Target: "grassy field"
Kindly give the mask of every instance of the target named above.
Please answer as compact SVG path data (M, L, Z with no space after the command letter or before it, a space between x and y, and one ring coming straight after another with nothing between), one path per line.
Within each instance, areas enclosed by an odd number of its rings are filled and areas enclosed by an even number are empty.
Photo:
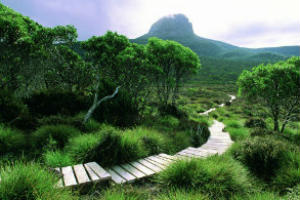
M204 199L247 199L251 200L268 199L295 199L299 193L300 174L299 145L299 122L292 122L283 134L272 132L272 120L268 116L261 118L264 108L258 105L248 105L245 100L239 98L231 104L227 103L225 107L219 108L208 116L200 116L199 113L223 103L228 102L230 98L227 94L236 94L236 87L232 85L200 85L193 83L181 89L180 96L177 103L181 115L160 115L158 109L146 109L142 122L138 125L127 128L119 128L109 124L105 124L92 120L84 127L76 126L76 116L69 119L68 123L56 125L53 121L61 122L60 116L44 118L43 125L29 133L2 125L0 126L1 166L2 183L0 185L0 199L101 199L105 200L152 199ZM189 146L199 146L206 141L209 134L202 136L201 141L195 141L192 127L198 124L206 127L211 124L213 119L223 122L235 143L228 152L221 156L213 156L203 160L180 161L173 164L163 172L150 178L121 186L99 185L78 190L65 189L61 191L53 189L51 186L58 178L47 171L47 167L60 167L84 162L95 161L105 167L127 162L155 154L162 153L173 154ZM11 184L19 186L11 188Z

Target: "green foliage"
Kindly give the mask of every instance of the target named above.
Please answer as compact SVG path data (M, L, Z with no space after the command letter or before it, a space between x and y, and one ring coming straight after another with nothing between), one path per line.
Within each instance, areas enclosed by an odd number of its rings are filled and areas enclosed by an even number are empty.
M287 195L286 195L285 199L288 200L297 200L299 198L300 192L300 184L296 185L295 187L291 188Z
M0 126L0 155L2 156L8 153L18 153L25 150L26 145L25 136L19 131L4 127L1 123Z
M53 168L58 167L70 166L76 164L69 155L60 151L46 151L43 155L43 159L46 166L51 167Z
M270 181L280 167L281 162L284 158L284 153L289 149L286 143L282 142L283 141L277 140L271 136L265 137L258 137L250 138L242 142L232 150L233 155L237 160L241 161L244 165L248 167L250 171L254 173L258 177L263 179L267 181Z
M283 124L280 131L283 132L286 125L290 120L295 118L299 113L300 97L299 99L300 91L300 76L298 58L293 58L284 62L282 61L272 65L260 65L252 69L252 71L244 71L240 76L238 80L239 90L240 95L244 96L250 101L257 101L269 108L270 115L274 121L274 130L279 132L279 120L283 120Z
M12 91L4 90L0 90L0 111L1 109L0 116L0 122L5 123L11 122L12 121L19 117L25 112L26 112L26 107L20 99L19 99L14 96Z
M206 159L195 159L188 161L179 161L169 166L166 170L159 174L158 180L163 186L179 188L183 188L194 189L205 195L207 195L212 199L231 199L232 196L238 194L244 194L249 187L247 176L247 171L240 165L229 157L221 156L222 157L213 156Z
M59 148L63 148L66 144L70 138L74 137L79 135L80 133L77 129L71 126L63 125L48 125L38 128L32 135L32 145L37 149L44 146L45 145L49 144L50 141L56 143L55 146Z
M70 191L66 189L62 190L54 187L58 180L58 177L56 177L52 174L48 172L37 164L32 163L26 164L16 163L12 166L7 166L1 169L0 199L5 200L33 200L37 199L52 200L62 199L66 200L77 199L72 195Z
M30 97L25 99L25 103L28 105L29 110L32 115L39 116L45 116L61 114L64 115L73 115L83 110L87 110L87 100L81 95L77 93L70 91L63 90L57 89L52 89L48 90L44 90L33 94Z
M58 125L62 124L72 126L78 129L83 132L89 133L91 132L95 132L100 129L101 126L102 125L93 119L89 119L86 123L83 123L84 115L81 113L74 116L53 115L43 117L39 119L38 118L38 122L39 126L52 125Z
M175 101L178 97L179 87L183 85L183 80L187 79L191 74L196 73L200 66L200 61L197 55L190 49L174 41L163 40L156 38L150 38L147 45L147 51L149 55L149 59L152 65L156 66L159 72L154 77L155 84L157 92L161 105L165 106L171 102L175 106Z
M104 128L104 129L94 134L88 134L79 136L71 139L69 143L65 149L68 154L77 162L81 162L82 163L94 161L98 162L102 166L110 166L127 162L135 160L142 157L146 156L147 152L143 147L141 138L136 135L131 135L128 133L122 133L112 128Z
M209 199L206 195L199 193L196 191L189 191L177 189L172 189L165 193L159 195L157 199L160 200L197 200L209 200Z
M245 123L245 127L252 128L256 127L258 128L262 128L262 129L266 128L266 122L265 124L264 120L257 118L251 118L247 119Z
M138 123L139 117L139 106L132 100L132 96L125 90L121 88L118 93L116 97L108 101L103 102L100 107L95 110L93 116L97 121L109 123L117 126L124 127L129 127L134 125ZM101 81L99 89L99 98L112 94L116 87L112 82L108 81Z

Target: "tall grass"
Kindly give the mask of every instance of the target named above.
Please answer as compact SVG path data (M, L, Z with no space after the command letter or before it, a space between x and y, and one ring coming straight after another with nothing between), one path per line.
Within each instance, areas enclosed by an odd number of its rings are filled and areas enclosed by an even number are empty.
M247 175L247 171L238 163L232 159L227 156L213 156L206 159L193 159L189 161L179 161L169 166L166 170L159 174L157 179L160 184L164 187L173 188L194 189L207 196L212 199L230 199L233 195L238 194L245 194L250 185L249 186Z
M58 178L38 165L34 163L24 164L20 163L16 163L16 164L2 168L0 172L1 176L0 193L0 200L34 200L38 199L43 200L55 200L62 199L66 200L77 199L74 195L73 197L69 190L55 188L55 184L58 182Z
M8 153L14 154L25 150L26 146L26 142L24 134L17 130L14 130L10 128L7 128L0 124L0 155L2 156Z

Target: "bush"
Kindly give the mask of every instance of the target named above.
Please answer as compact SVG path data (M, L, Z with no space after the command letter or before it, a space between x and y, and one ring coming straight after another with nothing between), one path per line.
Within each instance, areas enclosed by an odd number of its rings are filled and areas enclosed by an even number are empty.
M167 147L166 146L166 145L168 138L166 137L162 134L152 129L145 128L141 127L137 127L137 128L131 130L127 130L123 133L123 137L127 137L129 141L130 139L133 140L137 143L140 143L143 149L145 156L147 155L151 155L160 153L165 151Z
M45 90L37 92L33 94L28 98L24 99L24 101L27 105L31 114L35 116L45 116L61 114L64 115L73 115L83 110L88 110L88 99L82 95L71 91L62 90L58 89L52 89L50 90Z
M187 114L184 112L180 110L175 106L171 105L167 104L169 105L163 106L159 106L158 111L159 109L159 111L162 116L171 115L179 119L183 118L187 118Z
M284 157L284 152L289 149L288 145L281 141L277 140L273 137L270 136L266 137L257 137L247 139L242 142L232 150L233 156L238 160L245 164L250 170L252 172L258 177L268 181L275 175L276 170L278 170L282 161Z
M44 162L46 166L51 167L60 167L69 166L75 164L71 157L67 154L60 151L46 151L43 155Z
M222 156L213 156L206 159L193 159L189 161L184 160L176 162L172 164L164 171L158 175L158 181L165 187L171 187L179 188L194 189L205 195L207 195L212 199L230 199L233 195L238 194L245 194L249 186L247 178L247 171L238 163L232 159L228 157Z
M53 140L58 148L63 148L70 138L71 138L80 134L80 132L75 128L70 126L64 125L46 125L48 126L43 126L36 130L32 135L33 142L33 146L38 149L38 148L43 146L49 144L50 140Z
M191 143L193 147L198 147L205 143L208 139L210 135L210 132L208 128L207 124L203 123L200 123L197 128L197 130L191 130L191 134L190 139L191 137Z
M266 128L266 124L264 120L256 118L250 118L248 119L247 119L245 123L245 127L252 128L256 128L254 127L264 129Z
M77 114L77 115L70 117L71 116L55 115L48 116L38 119L38 122L39 126L52 125L57 125L62 124L72 126L78 129L83 132L90 133L90 132L94 132L100 129L101 126L102 125L93 119L89 119L85 124L83 123L84 115L85 114Z
M288 188L291 188L298 184L300 184L300 162L299 151L288 151L284 152L284 157L281 162L280 166L281 166L279 170L276 171L276 175L272 179L272 185L276 191L285 192L286 192Z
M19 131L8 128L6 128L2 125L0 123L0 155L3 156L4 154L11 153L13 154L21 152L21 151L26 149L25 146L26 148L25 136Z
M32 164L24 164L18 163L13 166L8 166L1 169L0 200L32 200L39 199L48 200L52 200L65 199L63 200L75 199L75 197L71 195L71 191L64 189L65 190L54 188L54 185L58 182L58 178L53 175L42 168L39 165L31 163Z
M249 137L250 133L249 135L249 131L248 129L243 127L239 128L236 128L226 127L225 130L228 131L232 140L235 141L243 140Z
M165 127L174 129L178 127L179 123L179 121L176 117L169 115L165 115L167 116L160 117L158 123L163 126Z
M139 106L132 100L132 96L127 92L121 88L118 93L114 98L104 102L97 108L93 114L93 118L100 122L112 124L121 127L129 127L133 126L137 124L139 120ZM99 90L101 95L99 99L107 95L111 95L114 91L116 87L113 83L102 79ZM90 99L89 105L92 105L93 99Z
M7 123L12 121L19 117L25 112L26 112L26 106L22 103L23 102L14 96L12 91L2 90L0 90L0 123Z
M209 200L209 198L202 194L196 191L189 191L177 189L177 190L172 189L166 193L159 195L158 200Z
M265 136L273 134L273 132L267 129L261 128L255 128L251 131L250 135L253 137L258 136Z
M69 144L66 146L66 150L73 159L77 162L82 162L80 163L95 161L99 163L100 165L105 167L128 162L132 161L145 156L146 153L141 144L142 141L138 141L135 137L126 136L122 136L120 132L112 129L112 130L104 132L104 131L93 134L84 135L71 139Z

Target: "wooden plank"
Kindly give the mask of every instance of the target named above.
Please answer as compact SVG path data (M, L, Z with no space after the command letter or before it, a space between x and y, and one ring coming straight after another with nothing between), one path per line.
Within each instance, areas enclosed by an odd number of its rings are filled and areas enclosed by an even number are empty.
M158 172L159 172L163 169L153 164L146 160L142 159L141 159L139 160L138 161L138 162L145 166L153 171Z
M162 159L163 158L156 156L158 157L154 156L151 156L147 158L150 159L165 166L167 166L173 161L169 161Z
M60 177L58 183L55 185L60 188L63 187L63 179L64 178ZM55 168L55 170L57 170L60 174L61 172L60 168Z
M168 159L172 161L176 161L177 159L173 156L172 156L165 154L160 154L157 156Z
M203 157L208 153L204 152L198 151L187 150L189 149L182 151L182 153L186 153L192 155L196 157Z
M73 171L71 166L66 166L68 167L63 167L62 170L63 178L65 187L66 186L72 186L77 185L77 182Z
M110 174L113 181L118 184L121 184L126 182L126 180L124 179L112 170L110 169L107 170L109 174Z
M101 180L107 180L111 178L110 174L106 171L99 165L95 162L89 162L91 163L86 163L85 165L91 168L97 175Z
M87 171L90 178L92 182L95 182L100 181L100 177L96 176L98 175L87 165L85 163L84 166L86 170Z
M148 156L147 158L143 159L153 164L154 165L158 166L159 168L164 169L166 168L166 166L158 162L154 161L150 159L149 158Z
M124 164L120 166L125 169L133 175L139 179L140 178L142 178L146 176L147 175L143 173L139 170L131 165L127 164Z
M119 166L113 166L112 169L114 171L117 173L124 179L128 182L132 182L137 178L131 174L130 173L126 171L122 168Z
M85 183L90 182L90 180L86 171L83 165L82 164L78 164L78 165L73 166L74 170L78 183L78 184L82 184Z
M192 158L198 157L196 155L190 154L186 152L179 152L176 154L182 156Z
M148 176L155 174L156 173L143 165L137 162L131 162L130 164L134 167L141 171Z

